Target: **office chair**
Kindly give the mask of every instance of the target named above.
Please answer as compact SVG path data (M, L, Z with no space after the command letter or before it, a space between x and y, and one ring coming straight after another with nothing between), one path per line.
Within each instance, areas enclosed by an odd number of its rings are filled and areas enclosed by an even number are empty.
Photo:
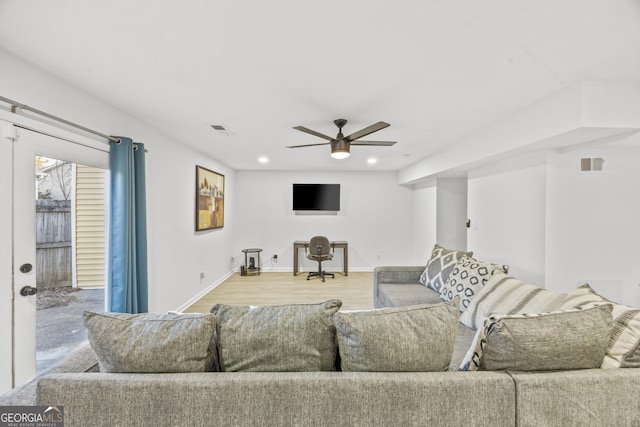
M312 277L317 276L321 278L324 283L325 279L325 276L335 277L333 273L328 273L322 270L322 261L327 261L333 259L333 251L328 239L323 236L315 236L310 239L309 248L307 254L308 259L318 262L318 272L309 272L307 279L308 280Z

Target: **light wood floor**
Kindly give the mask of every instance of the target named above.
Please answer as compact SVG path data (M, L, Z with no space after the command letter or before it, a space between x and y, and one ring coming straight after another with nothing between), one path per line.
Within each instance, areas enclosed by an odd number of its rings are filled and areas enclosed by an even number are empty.
M343 302L342 310L373 309L373 272L349 272L348 277L336 272L334 280L328 276L324 283L316 277L306 281L307 273L301 273L295 276L290 272L264 272L258 276L241 276L236 273L230 277L188 308L185 312L199 312L208 313L213 304L220 303L234 305L274 305L298 303L317 303L332 299L338 299Z

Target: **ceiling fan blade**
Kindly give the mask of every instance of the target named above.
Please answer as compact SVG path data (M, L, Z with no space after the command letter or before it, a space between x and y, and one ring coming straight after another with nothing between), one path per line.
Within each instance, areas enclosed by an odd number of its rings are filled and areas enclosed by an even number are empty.
M358 131L347 136L345 139L349 141L353 141L390 126L390 124L385 122L380 121L376 123Z
M292 128L312 135L331 141L334 139L334 138L312 130L302 126L297 126Z
M352 142L351 145L370 146L390 146L394 145L397 141L358 141L356 142Z
M286 146L286 148L297 148L314 146L327 145L331 144L330 143L330 142L328 143L324 143L308 144L302 145Z

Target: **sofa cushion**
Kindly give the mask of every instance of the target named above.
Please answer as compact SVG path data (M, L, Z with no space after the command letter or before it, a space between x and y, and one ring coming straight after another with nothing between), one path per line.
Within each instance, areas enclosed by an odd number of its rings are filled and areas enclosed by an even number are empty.
M299 304L255 307L218 304L212 307L211 311L217 318L216 336L220 369L224 371L326 371L335 370L336 353L335 330L333 316L340 308L343 303L337 299L318 304Z
M500 272L493 275L471 302L465 311L461 314L460 321L467 326L476 330L483 325L485 319L491 315L504 314L538 313L554 311L559 309L565 298L565 294L548 290L529 284Z
M495 272L508 273L508 266L489 263L477 260L471 257L463 256L456 264L452 270L447 280L441 289L440 296L443 301L450 301L457 297L461 299L460 310L465 311L473 299Z
M580 370L541 372L509 372L516 388L515 395L517 413L514 425L522 427L555 426L591 427L596 426L616 426L636 427L640 426L640 400L637 393L640 388L640 370L636 369L590 369Z
M446 249L437 244L435 244L425 269L418 282L438 292L439 292L444 284L447 280L450 273L459 259L463 256L472 256L474 252L459 251Z
M431 289L419 284L399 284L386 283L378 285L378 299L382 306L389 307L399 307L422 304L437 304L442 302L439 293Z
M608 351L601 368L614 368L625 367L640 368L640 309L627 306L621 304L613 303L613 316L614 322ZM569 292L561 308L571 308L584 307L595 303L610 302L610 301L596 293L587 283Z
M459 307L459 299L454 301L432 305L418 305L406 307L381 309L335 314L334 320L336 327L342 371L393 372L447 371L452 357L458 327Z
M516 425L515 386L512 378L505 372L477 372L472 375L465 372L375 372L246 372L225 374L202 373L129 375L113 374L85 375L60 374L43 378L38 387L39 405L57 404L65 407L65 426L97 427L126 426L220 426L293 427L474 426L499 427ZM464 402L464 409L460 408L460 402Z
M216 320L212 314L148 314L100 313L85 311L83 320L88 332L88 340L96 355L102 372L139 373L190 372L202 372L215 368L215 344L213 340Z
M514 370L521 371L582 369L599 368L606 353L612 326L611 303L586 308L537 314L501 315L492 316L485 320L484 326L478 330L474 341L461 366L461 370Z

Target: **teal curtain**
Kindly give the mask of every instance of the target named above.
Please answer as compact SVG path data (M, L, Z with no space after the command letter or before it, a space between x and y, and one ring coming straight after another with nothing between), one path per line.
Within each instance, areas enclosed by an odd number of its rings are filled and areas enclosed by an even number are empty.
M108 311L127 313L148 313L148 289L145 173L145 150L143 144L133 142L130 138L116 136L121 142L110 142L110 186L109 247L108 302Z

